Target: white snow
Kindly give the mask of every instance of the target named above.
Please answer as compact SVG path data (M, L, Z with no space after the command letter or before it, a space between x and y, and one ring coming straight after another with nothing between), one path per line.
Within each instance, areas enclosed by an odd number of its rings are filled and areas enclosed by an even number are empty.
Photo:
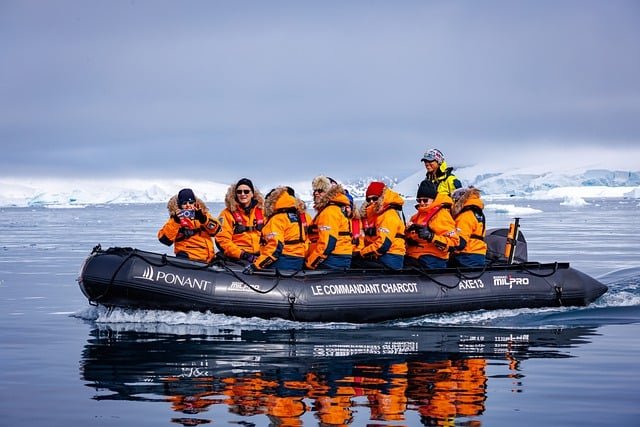
M486 202L524 198L542 200L561 200L564 206L581 206L590 203L587 199L606 198L625 198L640 199L640 172L570 167L546 172L540 167L535 168L529 167L487 172L487 167L472 166L454 170L464 185L472 185L480 189ZM10 177L0 179L0 207L11 207L43 206L59 208L106 204L165 203L182 188L188 187L193 189L199 197L210 202L223 202L229 183L188 180L97 179L32 178L27 180ZM410 199L414 198L418 185L424 177L424 169L420 169L399 181L392 187L401 194ZM304 201L311 201L311 182L312 176L307 181L283 183L294 188ZM362 195L370 179L362 179L357 181L343 183L353 194ZM534 213L511 205L489 205L486 209L494 209L499 212L508 211L513 214L523 214ZM269 188L259 188L264 194Z

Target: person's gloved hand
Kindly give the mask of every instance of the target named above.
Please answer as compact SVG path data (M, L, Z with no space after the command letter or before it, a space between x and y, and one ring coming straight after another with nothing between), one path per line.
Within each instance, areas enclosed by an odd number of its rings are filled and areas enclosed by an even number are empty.
M249 264L248 266L243 269L242 273L248 275L252 275L255 271L256 268L255 268L254 264Z
M434 233L428 228L424 227L420 229L417 232L419 238L428 241L426 242L430 242L432 241L434 237Z
M193 236L196 232L193 228L189 227L181 227L179 231L185 238L189 238Z
M195 218L195 211L191 210L185 210L187 209L178 211L177 216L179 220L179 224L184 228L194 228L194 225L192 220Z
M257 258L257 256L253 254L243 251L242 252L239 259L247 261L253 263Z
M195 219L199 221L201 224L205 224L207 221L207 217L201 209L197 209L195 212Z

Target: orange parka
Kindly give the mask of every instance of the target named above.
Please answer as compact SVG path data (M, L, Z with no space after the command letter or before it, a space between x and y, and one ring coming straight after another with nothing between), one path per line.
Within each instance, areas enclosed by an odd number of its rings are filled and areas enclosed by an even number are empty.
M376 202L366 203L362 206L364 211L362 215L365 235L364 240L364 247L360 252L362 257L373 255L376 257L386 254L404 255L406 251L404 238L405 226L402 214L403 199L398 193L387 187L383 190L383 194Z
M259 269L267 268L276 261L282 255L304 258L306 251L306 232L303 217L305 213L300 211L300 203L295 197L289 194L286 187L277 187L267 197L265 201L265 210L266 222L262 230L263 245L260 250L260 254L254 264Z
M233 259L240 259L242 252L258 254L260 250L260 245L261 231L264 225L265 220L264 213L264 199L261 193L255 190L251 204L248 209L243 208L238 202L236 198L236 184L230 186L225 197L225 203L226 207L220 214L218 219L221 224L222 228L220 232L216 237L216 242L219 247L224 253L226 257Z
M407 256L417 259L424 255L431 255L441 259L449 259L449 249L457 247L460 242L460 238L456 229L456 225L450 213L450 208L453 202L450 196L445 193L438 193L431 205L423 207L418 205L418 212L412 216L408 224L407 243ZM414 226L427 226L434 234L433 240L430 242L419 238Z
M351 256L352 252L351 233L351 224L344 211L350 204L349 200L344 193L344 189L339 184L332 186L325 194L324 192L315 207L317 211L312 224L309 228L309 233L308 237L310 242L308 253L306 259L306 266L313 270L330 255L346 255Z
M475 188L468 188L464 193L454 204L451 211L460 235L466 244L454 253L475 254L486 255L487 249L487 245L485 241L485 218L483 212L484 204L480 197L480 191Z
M196 210L200 210L206 216L206 221L202 222L196 219L191 219L191 226L186 228L181 225L178 217L179 209L177 195L169 200L167 207L170 217L164 225L157 233L159 241L168 246L174 245L174 251L176 255L186 255L189 259L206 262L211 262L215 257L214 245L212 239L221 229L220 223L210 214L204 202L200 199L196 197Z

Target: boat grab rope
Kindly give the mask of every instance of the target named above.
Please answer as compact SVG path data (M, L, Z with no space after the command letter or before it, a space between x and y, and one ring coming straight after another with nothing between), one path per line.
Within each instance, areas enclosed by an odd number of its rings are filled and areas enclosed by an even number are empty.
M438 280L433 277L426 269L419 267L415 266L417 267L411 267L410 270L415 271L421 275L432 281L438 285L445 288L450 289L454 289L458 287L460 283L461 278L457 273L456 276L458 278L458 282L454 285L449 285Z
M270 289L262 290L254 286L249 283L235 271L228 267L224 261L220 260L215 260L210 263L199 266L188 266L181 263L173 262L168 258L166 254L163 254L161 263L155 263L147 259L143 256L137 253L134 255L151 265L158 267L169 266L178 267L191 270L206 270L215 265L221 268L226 272L230 274L246 286L253 291L261 294L265 294L271 292L279 285L281 277L280 275L276 275L276 280L274 284ZM124 263L129 257L122 262ZM137 252L135 248L133 252Z
M115 270L110 279L103 293L92 300L93 302L98 303L102 298L106 296L114 282L117 275L125 264L127 260L133 256L135 252L135 249L127 248L119 248L122 250L116 252L125 252L128 251L128 254L118 266ZM91 252L92 255L98 253L113 253L117 251L111 249L110 247L107 251L103 251L100 244L96 245Z
M274 284L271 288L264 290L255 287L248 282L235 271L230 268L223 263L222 268L229 273L234 277L241 282L251 290L257 293L262 294L266 294L274 290L279 284L282 276L276 274L276 280Z
M471 276L463 273L457 266L455 275L458 279L458 282L454 285L449 285L434 278L432 273L428 270L417 266L411 268L411 270L415 271L440 286L449 289L454 289L458 287L462 280L472 280L479 279L486 271L488 265L484 265L477 275ZM527 268L527 264L512 264L518 267L518 269L535 277L543 278L552 276L557 272L559 267L558 262L554 262L553 267L549 273L537 273L531 268ZM536 262L536 265L539 269L542 264ZM558 299L560 303L561 290L560 288ZM558 293L557 288L556 291Z
M103 250L99 244L92 250L91 254L101 253L123 255L124 257L120 264L115 270L105 291L98 297L94 299L96 303L107 294L117 275L127 261L131 258L136 257L142 260L148 264L157 267L170 266L199 271L208 269L213 266L218 266L238 280L254 292L262 294L266 294L278 287L282 278L291 278L297 275L301 271L296 271L291 274L284 274L276 269L275 282L269 289L262 290L248 282L234 270L227 266L225 262L221 260L213 260L212 262L199 266L191 265L187 265L177 262L173 262L163 253L161 262L155 262L140 254L138 250L133 248L110 248Z
M531 269L526 267L526 265L522 264L521 266L522 270L532 275L533 276L543 278L548 277L554 275L557 271L559 267L558 262L554 262L553 267L550 273L536 273ZM540 268L541 264L537 262L538 268Z

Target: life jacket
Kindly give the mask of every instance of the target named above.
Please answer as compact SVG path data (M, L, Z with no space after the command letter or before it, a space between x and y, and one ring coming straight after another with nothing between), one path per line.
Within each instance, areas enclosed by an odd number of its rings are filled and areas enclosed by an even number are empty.
M364 234L365 236L372 237L376 235L376 229L375 224L370 224L368 219L365 214L365 218L361 221L363 222ZM394 204L389 204L383 209L379 212L376 212L376 216L378 216L389 210L396 210L402 218L403 223L406 222L403 211L402 206ZM405 238L404 234L400 233L396 233L395 238Z
M444 204L440 204L429 210L419 225L428 227L428 225L431 219L443 208L450 209L451 205L447 203L442 203Z
M264 225L264 218L262 210L256 206L255 211L255 217L253 226L248 226L245 219L241 214L238 209L232 212L233 217L235 222L234 224L233 231L234 234L239 234L250 231L261 231Z
M360 237L361 237L361 229L362 221L360 220L350 220L350 226L351 230L352 242L354 245L358 245Z

